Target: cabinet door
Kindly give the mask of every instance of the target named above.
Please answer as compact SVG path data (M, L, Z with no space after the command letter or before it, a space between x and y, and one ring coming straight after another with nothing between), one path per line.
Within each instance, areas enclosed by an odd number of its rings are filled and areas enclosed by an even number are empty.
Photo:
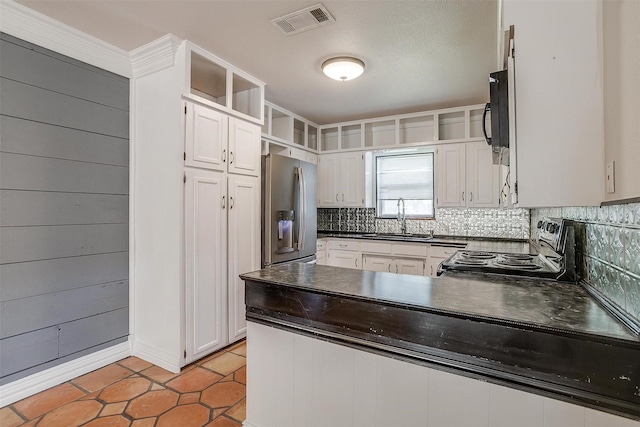
M346 268L359 269L361 268L359 260L360 257L359 252L352 251L330 250L327 254L327 265L337 267L342 267Z
M447 144L438 146L437 151L437 188L438 188L436 205L440 207L466 207L465 182L465 148L464 144Z
M440 263L446 259L447 258L429 257L427 261L427 263L424 275L427 276L433 277L437 277L437 270L439 266Z
M226 290L227 254L226 187L226 177L224 173L192 169L186 169L185 205L185 271L186 287L185 291L186 335L186 364L198 359L227 344L225 321L227 317Z
M369 255L363 255L362 268L364 270L383 272L390 272L391 270L392 259L388 257Z
M425 259L406 259L398 258L394 260L394 265L391 271L396 273L403 274L418 275L423 276L425 268Z
M228 171L231 173L254 176L260 176L261 146L261 130L259 126L231 117L229 117L229 144Z
M189 166L221 171L225 170L226 151L227 141L227 117L221 113L206 107L187 102L185 102L186 113L185 128L185 165Z
M245 297L245 290L244 281L240 279L238 275L260 269L261 234L260 229L260 204L261 184L259 178L245 176L229 175L228 180L228 275L229 343L246 336Z
M345 207L364 207L364 164L363 153L350 153L340 154L339 177L338 187L339 201L339 205Z
M327 265L327 255L326 250L321 250L316 253L317 262L315 263L318 265Z
M318 165L318 192L319 198L318 203L318 207L334 207L338 206L338 191L337 189L339 165L339 159L337 155L324 155L320 157Z
M468 143L466 147L466 174L467 206L472 207L498 207L500 198L499 195L499 166L493 164L493 156L491 147L483 141Z

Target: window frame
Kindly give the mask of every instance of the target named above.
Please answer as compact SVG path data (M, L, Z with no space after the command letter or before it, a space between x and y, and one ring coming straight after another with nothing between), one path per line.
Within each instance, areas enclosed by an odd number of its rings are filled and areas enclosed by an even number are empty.
M422 215L405 215L405 219L424 220L431 220L435 219L436 211L436 184L435 180L436 174L436 148L424 148L416 147L414 148L392 149L374 152L372 158L372 169L373 187L372 196L375 213L376 218L383 219L396 219L398 215L381 215L378 200L378 158L383 157L421 155L431 155L432 163L431 173L433 214L431 216L426 214Z

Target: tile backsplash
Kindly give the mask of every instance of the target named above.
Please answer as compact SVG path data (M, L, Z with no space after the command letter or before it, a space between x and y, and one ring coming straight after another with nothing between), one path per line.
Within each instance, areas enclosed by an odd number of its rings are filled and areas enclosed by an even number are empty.
M571 207L536 209L531 210L531 230L532 238L537 237L536 223L543 217L560 217L577 221L576 248L579 261L578 268L583 279L640 322L640 203L625 204L597 207Z
M435 235L444 235L466 237L508 238L515 239L529 239L530 233L529 209L458 209L448 208L446 209L436 209L436 220L416 220L406 219L407 232L413 234L428 234L432 229ZM319 208L317 217L318 231L332 231L366 233L400 233L400 222L395 219L380 219L375 217L375 208Z

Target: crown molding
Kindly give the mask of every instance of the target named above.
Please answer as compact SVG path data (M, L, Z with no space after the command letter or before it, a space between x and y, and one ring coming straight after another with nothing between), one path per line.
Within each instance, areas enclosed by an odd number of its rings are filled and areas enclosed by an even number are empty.
M128 78L132 77L132 68L129 53L99 39L24 6L12 0L0 0L0 31L45 48L97 67Z
M139 78L159 71L172 66L175 64L176 54L183 41L170 33L160 38L145 45L135 49L130 52L130 57L132 68L132 74L134 78Z

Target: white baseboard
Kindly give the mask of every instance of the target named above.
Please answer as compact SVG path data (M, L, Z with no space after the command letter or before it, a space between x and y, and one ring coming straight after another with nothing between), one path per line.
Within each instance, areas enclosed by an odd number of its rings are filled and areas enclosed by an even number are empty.
M124 342L48 369L31 375L2 386L0 386L0 407L4 407L15 402L100 368L127 357L131 356L131 351L129 342Z
M176 359L175 355L146 344L137 339L133 342L132 349L132 355L140 358L164 369L174 373L180 373L181 361L179 355Z

